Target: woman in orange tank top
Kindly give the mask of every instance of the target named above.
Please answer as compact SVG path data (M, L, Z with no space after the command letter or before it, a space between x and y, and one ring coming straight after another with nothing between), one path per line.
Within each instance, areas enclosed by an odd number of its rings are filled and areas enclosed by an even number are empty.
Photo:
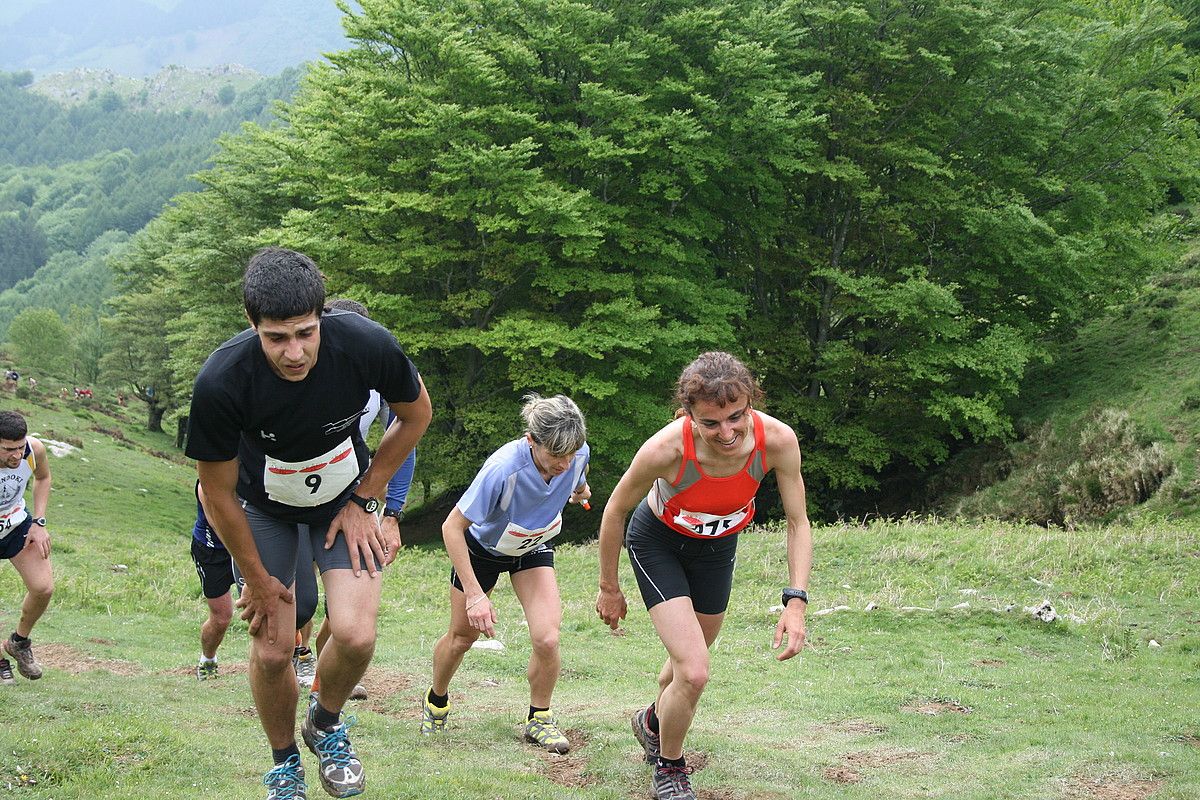
M729 353L702 353L680 376L675 394L684 414L645 441L605 506L600 532L600 587L596 606L599 616L615 630L628 607L617 576L623 536L641 593L668 657L660 673L657 700L631 718L633 730L654 768L654 796L676 800L694 800L682 745L710 675L709 648L720 632L730 591L738 535L755 519L754 494L767 471L774 470L787 521L788 578L783 590L783 609L772 640L779 662L794 657L804 645L808 581L812 558L811 527L807 516L798 439L790 426L752 407L762 392L747 368ZM632 509L628 532L624 522Z

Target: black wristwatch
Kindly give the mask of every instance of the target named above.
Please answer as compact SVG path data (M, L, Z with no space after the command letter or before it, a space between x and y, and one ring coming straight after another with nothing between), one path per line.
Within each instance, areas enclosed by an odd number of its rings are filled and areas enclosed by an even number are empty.
M784 589L782 593L782 603L785 608L792 599L799 599L807 605L808 601L808 594L804 589L789 588Z
M354 493L350 493L349 499L368 513L375 514L380 506L378 499L374 498L364 498Z
M394 509L389 507L385 507L383 514L384 517L390 517L395 518L398 522L402 520L404 515L403 509Z
M30 519L32 523L38 525L44 528L46 527L46 517L34 517Z

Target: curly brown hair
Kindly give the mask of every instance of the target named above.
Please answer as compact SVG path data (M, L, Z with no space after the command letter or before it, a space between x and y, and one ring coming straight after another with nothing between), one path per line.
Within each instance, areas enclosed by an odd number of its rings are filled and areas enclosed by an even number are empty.
M734 356L724 352L716 351L701 354L683 370L677 382L675 399L688 414L696 401L712 402L720 406L726 406L744 396L754 403L762 402L764 395L757 381L746 366Z

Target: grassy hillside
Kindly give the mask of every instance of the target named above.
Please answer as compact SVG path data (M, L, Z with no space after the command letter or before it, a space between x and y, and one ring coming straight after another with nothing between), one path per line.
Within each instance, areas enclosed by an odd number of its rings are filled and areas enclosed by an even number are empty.
M1154 278L1134 301L1114 308L1082 329L1077 338L1057 352L1052 362L1034 370L1026 381L1018 417L1023 440L1008 448L965 453L943 476L941 483L967 489L965 496L951 491L941 507L946 512L1065 523L1150 517L1200 518L1200 324L1200 249L1184 258L1175 271ZM983 491L969 493L981 484Z
M686 748L702 800L909 798L1146 798L1178 800L1200 796L1200 618L1200 531L1153 523L1080 532L1000 524L894 524L818 527L809 649L791 663L776 663L768 647L785 570L781 527L770 523L744 536L727 624L713 651L713 677ZM34 639L48 674L0 690L0 797L41 798L219 797L260 798L268 753L245 682L245 627L238 622L221 651L224 678L200 684L192 676L203 604L187 553L193 470L176 458L166 437L141 435L110 415L54 400L49 409L17 400L39 433L83 446L53 462L55 488L50 511L58 592ZM546 756L520 743L518 721L527 701L524 671L529 649L519 607L507 585L496 590L503 652L472 651L452 687L451 730L443 740L425 741L417 734L418 696L429 680L430 650L446 622L448 561L438 549L407 549L385 577L379 648L367 679L372 698L357 705L353 737L368 771L368 797L577 798L612 800L646 796L649 777L628 727L628 714L649 700L663 654L623 562L632 611L620 635L613 635L594 618L597 551L587 543L560 549L559 571L564 601L563 675L554 704L575 746L567 757ZM0 632L12 629L21 588L13 569L0 564ZM1049 600L1062 618L1040 623L1022 609ZM314 775L309 796L323 797Z

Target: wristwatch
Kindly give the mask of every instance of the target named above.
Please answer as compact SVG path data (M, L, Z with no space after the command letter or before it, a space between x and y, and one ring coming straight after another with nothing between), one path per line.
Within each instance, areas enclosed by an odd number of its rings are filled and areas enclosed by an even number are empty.
M804 589L789 588L784 589L782 593L782 604L786 607L791 600L798 599L807 605L808 601L808 594Z
M384 508L383 515L385 517L390 517L395 518L398 522L403 519L404 513L402 508L398 509L387 507Z
M349 499L368 513L375 514L379 508L380 504L377 498L364 498L354 493L350 493Z
M46 527L46 517L34 517L30 519L32 523L38 525L44 528Z

